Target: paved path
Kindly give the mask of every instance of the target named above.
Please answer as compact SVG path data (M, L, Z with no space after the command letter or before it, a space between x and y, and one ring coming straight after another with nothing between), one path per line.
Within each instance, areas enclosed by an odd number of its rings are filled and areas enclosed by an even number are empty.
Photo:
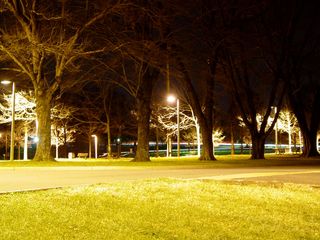
M258 168L216 169L182 168L165 167L149 168L127 167L26 167L20 168L0 168L0 193L41 189L53 188L80 185L103 183L107 183L119 181L129 181L141 179L160 178L198 179L227 180L264 181L296 183L301 184L307 184L320 186L320 167L286 167Z

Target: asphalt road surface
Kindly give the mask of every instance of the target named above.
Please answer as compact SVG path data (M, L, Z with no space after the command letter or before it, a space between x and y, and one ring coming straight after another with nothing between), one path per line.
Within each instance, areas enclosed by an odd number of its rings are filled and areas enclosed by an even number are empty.
M0 193L34 190L92 184L139 180L140 179L165 178L190 179L205 179L229 181L254 181L291 183L304 184L320 187L320 167L274 167L262 168L208 169L172 167L167 168L165 167L145 168L133 167L26 167L20 168L0 168Z

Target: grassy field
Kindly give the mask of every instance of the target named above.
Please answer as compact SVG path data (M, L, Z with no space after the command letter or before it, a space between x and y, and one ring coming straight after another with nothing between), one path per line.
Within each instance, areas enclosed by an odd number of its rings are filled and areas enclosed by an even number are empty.
M226 183L194 180L190 181L183 181L163 179L108 184L43 191L19 193L13 193L0 195L0 239L118 239L135 239L139 240L148 239L211 239L315 239L320 239L320 190L306 186L292 185L262 185Z
M233 155L235 156L228 155L216 156L217 161L199 161L196 157L166 158L167 157L159 158L151 158L151 162L131 162L132 158L109 159L75 159L71 160L65 159L60 159L59 161L47 162L19 161L0 161L0 167L37 167L82 166L104 166L141 167L146 167L177 166L185 168L196 166L200 168L226 168L253 167L276 166L320 166L320 158L306 159L302 158L297 155L284 155L266 154L266 159L262 160L251 160L249 155Z

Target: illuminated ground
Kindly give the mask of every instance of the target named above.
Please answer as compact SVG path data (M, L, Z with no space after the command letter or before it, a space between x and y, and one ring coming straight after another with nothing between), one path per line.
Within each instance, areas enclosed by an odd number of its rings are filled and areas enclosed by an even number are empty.
M160 167L147 168L141 167L120 167L93 166L89 167L30 167L0 168L0 192L15 191L19 191L60 187L104 183L129 181L141 179L167 178L186 179L206 179L219 180L256 181L279 182L305 184L316 185L320 186L320 167L315 166L293 167L271 167L259 168L255 167L241 168L199 168L199 166L184 168L180 166Z

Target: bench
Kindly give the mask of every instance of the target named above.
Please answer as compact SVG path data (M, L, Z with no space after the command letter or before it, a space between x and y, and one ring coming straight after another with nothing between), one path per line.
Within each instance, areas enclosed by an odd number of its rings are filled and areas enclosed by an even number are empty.
M88 153L78 153L77 156L79 158L87 158L88 157Z

